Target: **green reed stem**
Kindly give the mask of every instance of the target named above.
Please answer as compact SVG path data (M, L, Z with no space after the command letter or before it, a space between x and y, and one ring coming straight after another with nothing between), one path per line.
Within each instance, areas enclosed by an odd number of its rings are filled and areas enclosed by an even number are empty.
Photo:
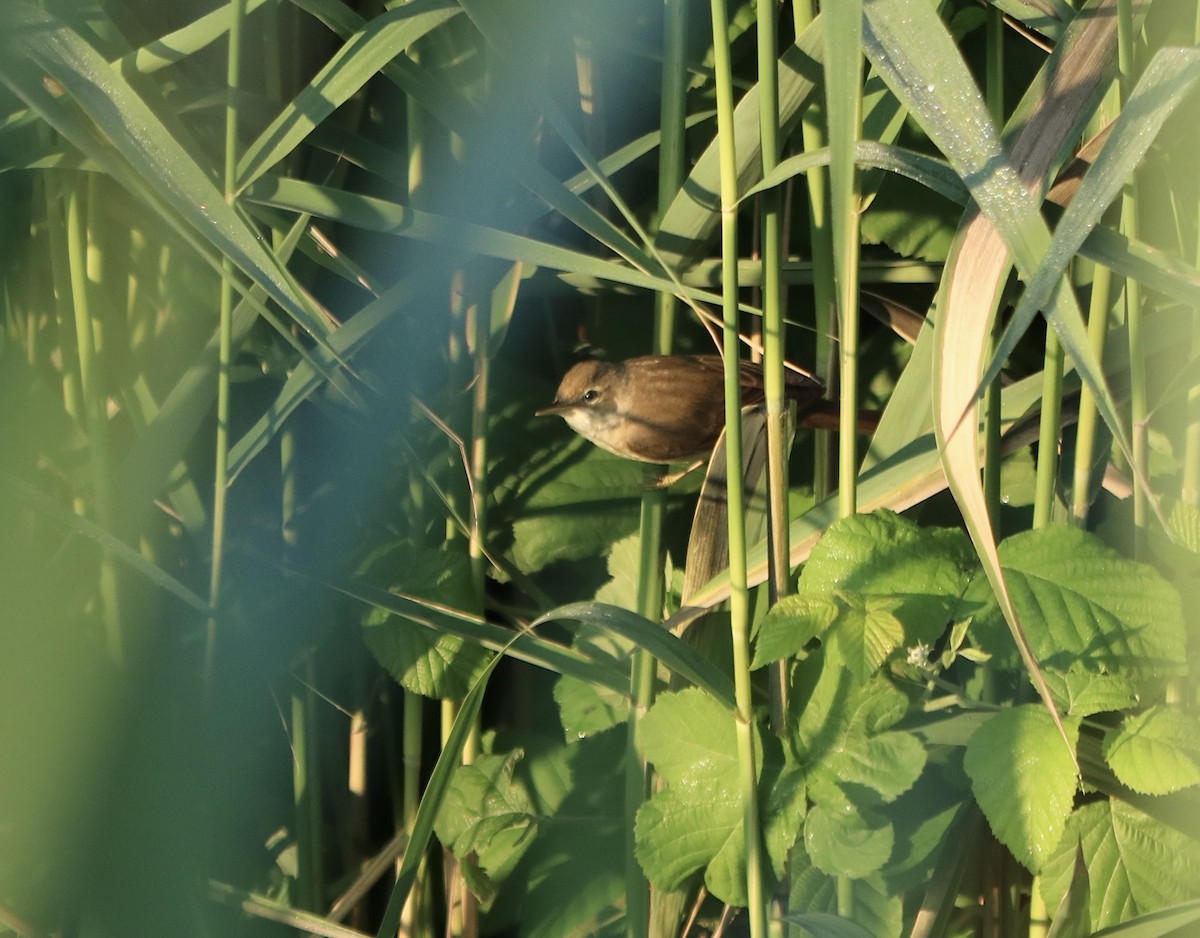
M88 440L93 489L92 493L94 517L100 526L113 533L115 519L108 436L107 399L96 342L96 324L90 308L89 295L87 222L85 218L86 182L78 180L67 191L66 234L67 254L74 311L75 341L78 359L80 396ZM118 665L124 662L127 649L122 622L116 561L109 550L103 550L100 558L99 581L102 618L109 657Z
M983 484L986 504L993 531L999 537L1000 531L1001 463L1001 386L998 378L987 387L985 398L985 419L984 440L985 452ZM1004 89L1003 20L1001 11L989 6L987 13L986 99L989 113L996 127L1004 127ZM998 320L994 327L993 338L999 335L1000 325ZM1047 344L1047 358L1051 352Z
M813 374L825 383L827 397L833 397L833 380L836 376L834 339L836 332L836 285L834 267L828 168L815 167L805 174L808 197L815 341ZM834 433L820 429L814 433L814 493L818 501L825 500L834 490ZM820 107L815 103L805 110L801 126L804 151L814 152L828 146L828 133ZM816 17L815 0L797 0L793 6L796 36L800 36Z
M1148 409L1145 362L1145 346L1140 283L1134 278L1127 278L1125 287L1130 369L1130 405L1134 491L1135 553L1140 555L1149 513L1148 494L1140 480L1148 479ZM1136 34L1131 0L1118 0L1118 65L1121 102L1123 108L1134 87L1134 42ZM1137 182L1136 175L1127 182L1122 198L1121 230L1124 235L1135 243L1139 237Z
M635 815L649 793L653 775L640 750L640 722L654 702L656 661L651 654L640 648L633 657L631 679L631 706L626 738L625 819L626 935L633 936L673 934L682 908L683 897L676 893L650 892L636 857ZM687 0L666 0L663 7L664 59L660 79L660 140L657 191L657 215L661 218L675 198L685 179L687 62L686 58ZM663 613L664 596L662 532L666 507L666 492L654 487L642 495L639 529L639 572L636 611L649 620L658 621ZM668 354L672 351L678 302L672 293L662 290L655 295L654 354Z
M1200 504L1200 385L1194 385L1189 390L1186 404L1184 461L1182 475L1181 498L1185 503L1195 506ZM1193 313L1191 333L1191 355L1193 359L1200 357L1200 308ZM1200 45L1200 5L1198 5L1193 30L1193 45ZM1200 265L1200 211L1196 218L1197 229L1197 241L1194 251L1196 263Z
M774 603L789 592L788 444L785 424L787 403L785 392L784 362L786 342L782 276L784 244L782 188L776 187L761 196L763 285L762 289L764 354L763 359L767 420L768 458L768 543L770 603ZM757 0L759 99L759 118L763 174L772 171L779 162L781 152L776 53L775 3L771 0ZM778 733L783 731L786 708L786 661L781 660L770 669L772 722Z
M1044 374L1039 438L1033 525L1036 528L1045 527L1052 521L1055 501L1055 490L1058 473L1059 456L1058 451L1061 420L1061 400L1064 360L1063 350L1053 329L1048 328L1044 356Z
M841 398L839 448L839 512L843 517L857 511L857 437L859 328L858 313L859 270L859 199L855 147L860 133L862 105L862 56L861 52L862 0L844 0L825 9L829 34L825 62L831 159L830 168L833 242L839 324Z
M1081 389L1073 471L1071 516L1080 526L1086 523L1089 510L1091 475L1096 445L1096 433L1099 416L1094 397L1086 385ZM1102 361L1108 333L1108 315L1112 300L1112 273L1105 265L1095 265L1089 309L1088 333L1091 350L1098 360Z
M725 0L711 0L719 160L723 286L723 346L725 361L725 397L731 624L736 705L735 723L740 770L746 861L747 912L751 938L763 938L766 934L766 915L756 781L757 777L753 744L753 721L749 642L750 614L747 582L739 356L737 185L732 68L728 34L728 15Z
M218 390L217 394L213 508L209 604L218 609L221 593L226 527L230 433L231 375L235 265L226 257L222 262L222 277L219 300ZM226 86L225 136L223 176L226 203L234 205L237 168L238 90L240 86L243 31L247 0L231 0ZM208 620L205 653L205 682L211 688L217 636L217 620L215 616Z

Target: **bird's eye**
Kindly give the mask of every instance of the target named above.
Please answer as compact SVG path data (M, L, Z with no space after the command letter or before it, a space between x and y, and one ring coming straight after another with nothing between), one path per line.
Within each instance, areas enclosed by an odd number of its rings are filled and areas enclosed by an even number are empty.
M594 389L586 390L582 396L583 402L588 403L594 402L599 396L599 392Z

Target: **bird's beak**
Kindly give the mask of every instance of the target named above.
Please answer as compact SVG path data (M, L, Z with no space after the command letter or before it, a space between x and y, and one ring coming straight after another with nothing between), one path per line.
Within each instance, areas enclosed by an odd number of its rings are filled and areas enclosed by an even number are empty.
M569 410L575 405L568 403L556 402L535 411L535 416L560 415Z

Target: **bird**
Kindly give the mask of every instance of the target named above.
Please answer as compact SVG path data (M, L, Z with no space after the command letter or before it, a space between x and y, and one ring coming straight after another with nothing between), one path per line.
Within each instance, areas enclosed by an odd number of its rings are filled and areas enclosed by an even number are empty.
M571 366L562 379L552 403L536 411L536 416L559 415L573 430L599 447L622 457L652 464L691 462L708 456L725 426L723 360L717 355L644 355L620 361L586 360ZM823 398L823 386L817 379L790 370L785 373L785 395L797 405L797 425L827 429L838 429L838 403ZM739 366L743 406L760 404L766 396L761 366L742 361ZM878 420L866 411L859 418L859 426L868 432Z

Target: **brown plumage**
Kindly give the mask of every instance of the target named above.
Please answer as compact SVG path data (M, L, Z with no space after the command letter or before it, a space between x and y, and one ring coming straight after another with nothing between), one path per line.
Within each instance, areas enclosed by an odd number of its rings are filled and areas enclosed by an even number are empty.
M724 427L724 384L722 359L714 355L648 356L613 362L590 360L575 364L562 379L553 404L536 412L540 415L561 415L576 432L608 451L627 458L654 463L686 462L708 455ZM837 427L837 405L822 398L822 386L816 379L785 371L787 397L796 401L798 425L832 429ZM740 364L743 406L761 403L765 397L761 367L744 361Z

